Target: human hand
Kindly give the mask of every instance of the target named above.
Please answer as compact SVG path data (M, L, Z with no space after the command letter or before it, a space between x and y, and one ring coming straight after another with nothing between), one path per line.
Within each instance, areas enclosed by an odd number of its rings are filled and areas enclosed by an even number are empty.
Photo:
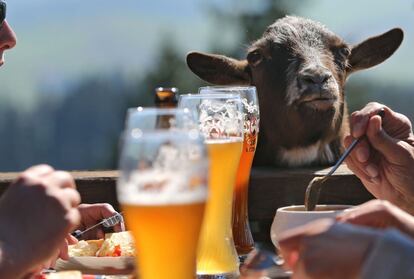
M39 165L30 168L21 174L3 195L0 201L0 223L2 227L0 231L0 248L4 258L7 262L0 277L5 278L18 278L27 272L46 262L56 255L66 236L80 222L80 215L77 207L81 199L75 188L74 180L67 172L57 171L46 165Z
M94 225L103 219L113 216L117 213L111 205L106 203L99 203L97 204L80 204L78 207L81 216L81 220L79 226L75 229L83 230L89 227ZM64 260L69 260L68 245L75 244L79 241L75 237L70 234L68 234L65 242L63 242L58 255L55 259L47 263L47 267L54 266L56 259L60 258ZM89 231L81 236L85 239L99 239L104 238L104 233L102 227L98 227L90 231ZM120 222L112 228L116 232L125 231L124 223Z
M54 255L44 262L36 266L27 272L23 277L24 278L37 278L40 273L45 269L54 268L56 261L60 258L64 260L69 260L68 247L68 245L74 244L78 242L78 240L70 234L68 234L65 240L61 244L60 248L59 249Z
M78 208L81 215L81 222L77 229L83 230L89 227L94 225L99 222L103 219L108 218L113 216L118 213L110 204L106 203L100 203L96 204L81 204ZM86 233L83 236L84 239L97 239L104 238L104 232L101 226ZM124 231L125 230L123 221L113 227L113 230L116 232Z
M250 252L244 262L240 267L240 275L239 279L257 279L268 278L268 270L266 269L257 269L257 265L259 264L260 265L263 260L264 257L258 250L254 249L254 250Z
M373 200L348 210L337 217L337 221L350 223L356 225L364 226L381 229L393 228L397 229L411 237L414 238L414 217L411 215L392 204L387 201L379 200Z
M407 117L399 113L393 111L384 105L377 103L370 103L361 110L354 112L351 116L351 126L352 136L345 137L345 146L348 147L354 138L365 136L346 160L347 165L361 180L369 192L370 192L377 198L389 201L414 215L414 136L412 130L412 125ZM382 120L377 114L382 109L384 109L385 114Z
M344 223L340 224L328 219L322 219L310 223L301 227L293 229L285 233L281 236L279 241L280 251L288 268L294 272L292 278L316 278L321 279L325 278L346 279L358 278L364 261L368 254L370 248L376 239L380 236L380 232L367 228L350 225Z

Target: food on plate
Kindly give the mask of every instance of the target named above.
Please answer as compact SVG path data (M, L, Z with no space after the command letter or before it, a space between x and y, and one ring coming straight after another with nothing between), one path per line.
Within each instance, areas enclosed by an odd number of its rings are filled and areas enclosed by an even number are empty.
M82 240L75 244L69 246L69 256L72 257L95 256L100 257L111 257L130 256L134 256L135 250L132 235L127 231L123 232L115 233L110 233L105 235L105 239L93 240Z
M100 249L104 241L104 239L101 239L97 240L82 240L75 244L69 246L69 255L70 257L91 256L96 256L97 251Z
M108 256L112 257L123 256L134 256L134 250L135 252L134 245L132 235L128 231L124 232L107 234L105 236L105 240L102 245L100 249L97 251L96 255L99 257L103 257Z
M50 274L43 275L39 278L50 279L82 279L82 273L79 271L61 271L63 272L50 273Z

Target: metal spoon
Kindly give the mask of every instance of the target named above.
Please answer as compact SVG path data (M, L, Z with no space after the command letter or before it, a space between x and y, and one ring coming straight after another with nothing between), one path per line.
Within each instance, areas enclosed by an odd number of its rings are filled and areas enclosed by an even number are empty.
M347 157L355 147L359 143L363 137L361 137L354 140L351 144L345 151L336 163L326 175L321 177L314 177L308 185L305 194L305 199L304 203L306 211L313 211L315 208L319 200L321 190L324 182L334 173ZM376 114L383 118L386 110L382 109Z

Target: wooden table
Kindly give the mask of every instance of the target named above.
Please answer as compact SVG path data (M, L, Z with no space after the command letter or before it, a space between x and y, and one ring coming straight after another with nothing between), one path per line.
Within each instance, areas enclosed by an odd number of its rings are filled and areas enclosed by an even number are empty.
M276 209L283 206L298 204L303 204L305 190L308 184L314 177L326 174L330 168L285 169L265 168L254 168L251 175L249 193L249 216L251 228L255 241L270 245L270 228ZM119 210L119 204L116 197L116 181L118 177L118 171L75 171L71 172L75 179L77 188L81 195L83 203L91 203L106 202L112 204L115 208ZM333 176L326 183L321 194L320 203L325 204L347 204L354 205L362 203L373 198L365 189L357 177L356 178L345 165L342 165ZM18 173L0 173L0 195L4 192L12 181L17 177ZM287 277L274 277L278 272L274 269L270 274L270 278L289 278Z
M249 193L249 216L251 228L255 241L260 242L270 243L270 238L269 231L276 209L283 206L298 204L303 204L305 190L309 182L314 176L326 174L330 168L286 169L264 168L254 168L251 175ZM120 209L116 196L116 182L118 175L118 171L74 171L70 173L74 176L83 203L89 203L106 202L112 204L116 209ZM362 203L373 198L365 189L360 182L345 165L342 165L333 176L332 178L327 181L321 195L320 203L331 204L349 204L354 205ZM0 173L0 195L16 177L18 173Z

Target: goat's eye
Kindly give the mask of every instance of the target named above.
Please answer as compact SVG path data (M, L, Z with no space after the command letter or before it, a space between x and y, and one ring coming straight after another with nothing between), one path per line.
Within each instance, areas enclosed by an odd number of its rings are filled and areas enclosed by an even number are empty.
M349 48L345 47L343 47L338 50L338 51L340 54L341 55L346 58L351 54L349 53L351 53Z
M247 57L248 62L253 66L257 66L261 62L263 58L262 54L259 51L255 50L257 51L250 52Z

